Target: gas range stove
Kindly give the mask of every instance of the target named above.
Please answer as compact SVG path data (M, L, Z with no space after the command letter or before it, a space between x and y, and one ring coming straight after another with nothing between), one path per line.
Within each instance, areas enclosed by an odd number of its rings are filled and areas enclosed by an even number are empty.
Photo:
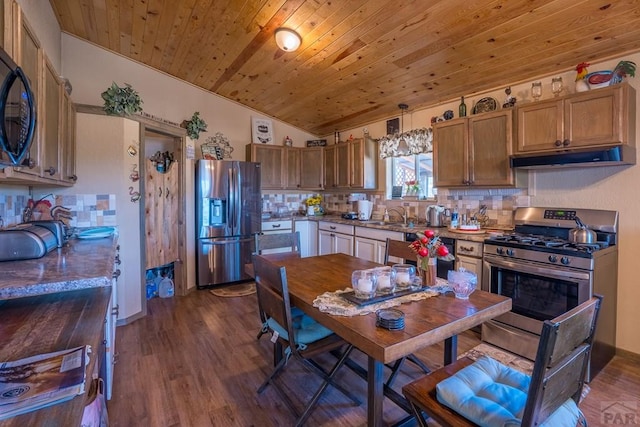
M593 260L602 255L616 250L615 245L617 241L618 219L618 212L587 209L566 209L530 207L526 208L518 208L514 215L515 233L493 236L485 239L484 254L495 256L583 269L593 269ZM597 241L592 244L579 244L570 242L568 238L570 230L576 227L575 219L577 215L588 227L596 232Z

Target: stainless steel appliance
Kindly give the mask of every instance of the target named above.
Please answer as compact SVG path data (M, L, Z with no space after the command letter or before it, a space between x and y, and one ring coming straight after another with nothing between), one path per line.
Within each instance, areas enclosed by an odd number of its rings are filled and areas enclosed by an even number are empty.
M13 227L2 230L0 230L0 261L10 261L40 258L57 248L57 241L56 237L49 229L37 225L27 224L20 224Z
M245 264L250 263L255 244L254 235L261 232L261 215L262 205L260 189L261 183L260 163L208 160L198 160L196 168L196 201L197 259L196 257L197 279L196 285L200 289L209 286L251 280L244 270Z
M46 228L53 233L56 239L58 248L62 247L67 243L69 235L69 230L67 226L61 221L57 220L38 220L36 221L29 221L28 224L35 225Z
M482 289L512 298L512 311L484 324L482 328L482 340L488 342L530 359L534 358L543 321L556 317L590 298L595 293L602 295L604 299L600 312L591 361L590 379L615 355L618 254L617 250L618 212L612 211L585 209L569 209L530 207L517 209L514 215L515 233L487 238L484 242ZM570 243L569 232L575 228L577 216L592 230L596 232L597 240L590 244Z
M0 88L0 166L20 165L28 154L34 136L36 121L36 100L30 88L28 79L20 67L18 67L5 51L0 48Z

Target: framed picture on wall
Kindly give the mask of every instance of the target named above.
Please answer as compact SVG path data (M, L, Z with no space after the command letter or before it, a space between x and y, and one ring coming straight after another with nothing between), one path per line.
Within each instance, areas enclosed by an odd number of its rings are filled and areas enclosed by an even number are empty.
M400 129L399 122L399 118L393 118L395 119L387 120L386 123L387 131L387 135L393 135L397 133L399 133Z
M258 144L274 144L273 128L273 124L271 120L267 119L252 117L252 142Z

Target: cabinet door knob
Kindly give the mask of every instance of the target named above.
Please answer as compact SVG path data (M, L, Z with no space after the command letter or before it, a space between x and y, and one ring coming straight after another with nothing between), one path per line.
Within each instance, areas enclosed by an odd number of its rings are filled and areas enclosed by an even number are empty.
M562 141L558 140L556 140L554 144L555 144L556 147L559 147L563 145Z
M75 182L76 180L77 182L77 175L73 174L73 175L68 176L68 179Z
M49 175L52 176L56 173L56 168L55 168L52 166L51 166L46 170Z
M162 188L160 187L158 187L158 197L161 197L162 195Z
M562 142L563 147L564 145L565 147L570 145L570 140L566 139Z
M112 278L115 279L117 279L121 274L121 273L120 269L118 269L112 274Z

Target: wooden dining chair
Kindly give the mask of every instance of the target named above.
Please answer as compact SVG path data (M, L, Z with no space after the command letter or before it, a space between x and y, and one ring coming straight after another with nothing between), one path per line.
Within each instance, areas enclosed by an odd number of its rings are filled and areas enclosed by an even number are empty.
M383 263L386 265L392 265L397 263L391 260L393 256L397 259L410 260L416 260L416 253L410 249L408 242L395 240L387 238L386 243L384 259ZM392 371L388 379L387 377L386 385L390 387L399 373L405 361L408 360L416 365L425 373L431 372L429 368L414 354L411 354L396 361L392 364L388 366Z
M536 426L542 424L555 427L574 426L585 422L578 405L582 392L588 367L598 314L602 300L602 296L595 296L564 314L544 322L533 369L530 376L486 356L474 361L465 357L403 387L403 392L421 426L427 426L423 412L443 426L485 426L508 425Z
M348 359L354 347L307 315L293 316L290 302L285 268L275 265L262 256L254 255L253 260L254 264L257 295L266 316L268 328L275 340L279 341L286 348L284 356L256 391L260 394L270 384L274 386L289 407L297 416L296 427L304 424L318 400L329 385L333 386L357 405L361 403L358 398L342 386L335 382L335 375ZM322 383L301 413L297 409L276 379L291 359L299 361L306 370L322 378ZM330 369L326 369L314 360L316 356L328 353L336 355L337 361ZM301 378L306 384L307 378Z
M255 234L255 250L258 255L262 255L264 250L273 250L277 249L283 252L300 252L300 233L296 231L297 232L282 233Z
M265 250L280 250L277 252L291 252L300 254L300 233L296 231L297 232L282 233L255 234L255 254L262 255ZM260 339L268 330L265 325L266 319L259 304L259 313L262 326L255 339ZM274 350L276 353L280 350L278 345L276 343Z

